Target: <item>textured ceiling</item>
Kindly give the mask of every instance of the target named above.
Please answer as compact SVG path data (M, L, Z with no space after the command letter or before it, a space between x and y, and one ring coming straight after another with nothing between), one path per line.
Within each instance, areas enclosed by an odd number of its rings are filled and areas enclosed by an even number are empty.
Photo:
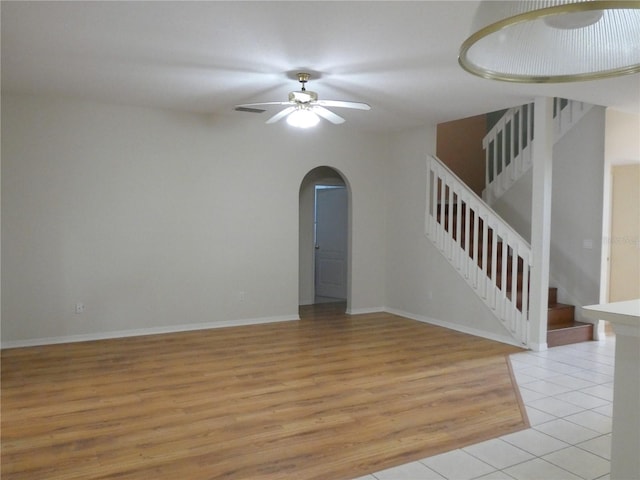
M369 130L392 131L465 117L524 103L538 95L566 97L640 114L640 75L572 84L520 85L479 79L463 71L457 64L458 47L467 36L479 1L293 2L1 2L2 91L55 94L125 104L156 107L218 115L244 116L249 122L266 120L268 114L257 115L233 111L234 104L286 100L288 91L299 89L293 75L300 69L314 73L308 87L324 99L360 101L371 104L371 112L339 110L351 127Z

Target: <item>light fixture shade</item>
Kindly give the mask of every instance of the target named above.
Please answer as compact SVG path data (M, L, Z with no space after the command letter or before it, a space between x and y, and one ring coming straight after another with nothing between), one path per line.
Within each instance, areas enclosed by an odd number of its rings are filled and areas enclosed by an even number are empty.
M310 110L305 108L298 108L288 115L287 119L287 123L292 126L300 128L308 128L316 126L319 123L320 119L317 114Z
M640 1L556 0L527 0L523 1L485 1L480 4L474 21L473 34L461 45L458 63L466 70L484 78L515 82L541 83L579 81L603 78L640 72Z

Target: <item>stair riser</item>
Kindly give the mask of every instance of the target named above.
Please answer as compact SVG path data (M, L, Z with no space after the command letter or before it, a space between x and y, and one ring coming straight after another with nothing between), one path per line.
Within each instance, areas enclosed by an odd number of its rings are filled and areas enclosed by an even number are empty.
M580 325L562 329L548 330L547 335L547 346L552 347L577 343L593 340L593 325L589 324L584 325Z
M567 326L573 323L575 318L575 306L563 305L561 306L550 306L548 310L548 327L563 326Z

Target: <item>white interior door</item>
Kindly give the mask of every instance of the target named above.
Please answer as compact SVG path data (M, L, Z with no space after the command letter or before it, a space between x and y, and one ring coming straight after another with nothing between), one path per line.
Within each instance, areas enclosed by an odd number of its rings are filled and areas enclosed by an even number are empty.
M347 240L348 218L347 207L348 197L346 187L324 186L317 185L316 189L315 210L315 293L317 297L330 297L342 299L347 299Z

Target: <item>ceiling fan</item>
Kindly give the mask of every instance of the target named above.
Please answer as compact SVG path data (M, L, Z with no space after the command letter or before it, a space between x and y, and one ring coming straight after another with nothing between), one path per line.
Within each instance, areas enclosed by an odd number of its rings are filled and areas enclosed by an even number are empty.
M364 103L332 100L318 100L318 96L316 92L306 90L305 85L310 77L310 73L297 73L298 80L301 84L301 90L290 92L288 96L289 100L281 102L269 102L238 105L234 108L239 111L264 111L256 109L256 107L275 105L288 106L271 117L265 122L269 125L287 117L287 123L295 127L306 128L312 127L318 124L321 117L334 124L340 124L345 122L345 119L324 107L334 107L364 110L370 110L370 106Z

